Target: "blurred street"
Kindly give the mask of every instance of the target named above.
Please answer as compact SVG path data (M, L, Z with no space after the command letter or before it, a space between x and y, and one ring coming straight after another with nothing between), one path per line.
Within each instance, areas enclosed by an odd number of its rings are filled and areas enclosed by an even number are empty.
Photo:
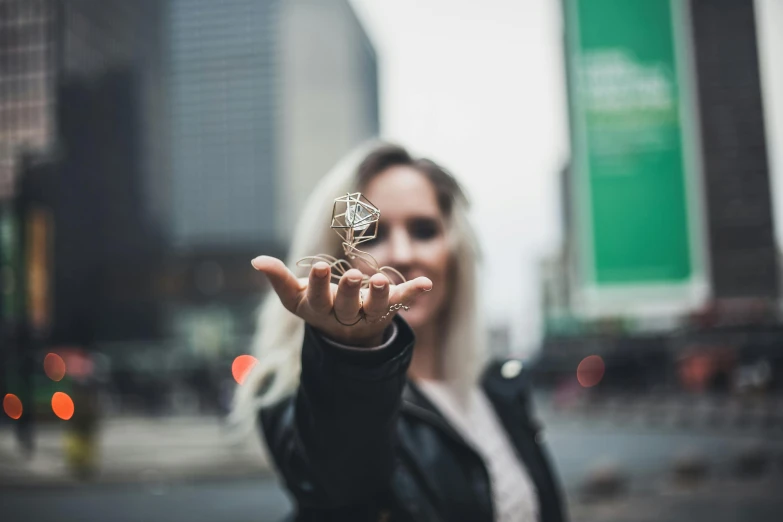
M31 520L67 522L117 521L175 521L203 522L219 520L227 522L280 521L290 506L287 496L270 479L238 480L158 486L100 487L91 489L47 491L45 495L35 490L0 492L0 499L5 521L12 522ZM731 480L716 480L696 489L683 490L661 487L656 491L637 492L613 501L590 504L571 502L571 514L573 522L643 522L665 520L675 522L706 520L713 522L778 522L783 502L776 494L780 487L780 480L769 478L741 484Z
M779 520L783 499L775 493L783 486L783 438L776 430L712 428L703 423L643 423L644 410L637 408L632 418L617 410L591 410L590 416L570 410L554 410L544 396L538 398L540 416L545 425L544 435L566 489L574 521L688 521L693 520L762 522ZM137 521L225 521L280 520L291 504L264 465L257 447L249 442L239 446L228 445L221 427L215 419L169 418L165 420L123 419L110 422L104 430L104 467L96 484L82 485L69 479L58 446L58 432L52 429L39 436L39 452L21 473L9 431L3 431L0 503L4 521ZM679 480L674 470L683 459L697 460L702 471L693 480Z
M572 520L576 522L646 522L661 521L684 522L699 520L714 522L743 522L747 521L774 522L779 520L783 502L778 495L782 478L778 478L739 484L736 480L714 480L696 489L677 490L673 488L661 487L655 490L630 494L626 497L613 501L600 504L572 504L571 513Z
M272 478L249 480L227 480L198 483L179 483L171 485L153 484L126 486L99 486L87 488L54 490L3 490L0 494L4 522L33 521L86 522L111 520L116 522L157 521L179 521L196 522L221 521L230 522L239 521L280 520L288 510L288 502L284 494L276 485Z
M258 475L266 468L260 449L260 442L252 438L240 444L231 444L223 424L213 417L167 417L161 419L139 418L124 418L112 419L102 428L100 448L101 462L96 482L103 483L154 482L160 479L169 480L216 477L225 478ZM65 434L61 425L42 428L36 439L37 447L32 459L25 459L17 449L12 430L8 426L0 432L0 486L58 486L75 484L65 463L64 446Z

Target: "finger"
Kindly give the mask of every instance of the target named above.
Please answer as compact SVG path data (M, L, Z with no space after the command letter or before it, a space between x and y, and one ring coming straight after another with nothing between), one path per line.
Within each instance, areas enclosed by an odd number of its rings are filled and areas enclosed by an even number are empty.
M332 307L332 294L330 280L330 275L331 271L329 265L324 262L318 262L313 265L309 275L309 280L306 293L309 306L315 311L321 313L328 313Z
M340 279L334 301L334 312L341 322L347 323L353 322L359 315L361 304L359 297L362 279L362 273L356 269L350 269Z
M303 296L304 286L285 265L282 261L276 258L268 256L259 256L251 261L252 266L257 270L262 272L266 275L284 307L290 311L295 312Z
M395 304L399 303L408 306L420 295L432 289L432 284L431 280L425 277L418 277L414 279L401 284L394 287L389 300L391 304Z
M383 274L375 274L370 279L369 290L366 298L364 302L364 311L369 321L377 318L388 312L389 304L389 299L390 287L388 279Z

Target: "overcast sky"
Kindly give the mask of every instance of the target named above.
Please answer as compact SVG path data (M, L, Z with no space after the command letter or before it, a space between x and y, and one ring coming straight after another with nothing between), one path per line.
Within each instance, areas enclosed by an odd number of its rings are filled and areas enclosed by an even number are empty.
M351 0L373 41L379 56L382 134L435 159L453 170L470 192L474 205L473 220L481 236L486 259L485 311L490 323L509 324L512 330L513 349L524 353L534 348L540 336L540 314L537 266L540 259L557 251L561 239L558 172L568 157L566 98L564 85L560 1L546 0ZM783 52L782 37L769 30L777 19L779 28L783 26L783 1L761 0L759 6L763 45ZM783 136L780 95L767 103L770 150L780 154ZM767 63L766 91L783 91L783 66L769 65L769 53L761 52ZM781 161L773 154L775 194L783 193ZM783 205L777 205L778 216L783 218Z

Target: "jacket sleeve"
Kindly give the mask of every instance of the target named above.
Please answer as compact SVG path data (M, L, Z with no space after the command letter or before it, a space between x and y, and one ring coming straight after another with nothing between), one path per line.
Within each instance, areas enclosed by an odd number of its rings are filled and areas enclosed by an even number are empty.
M387 341L381 346L373 349L354 349L330 341L310 326L306 326L302 350L302 363L300 383L295 394L270 407L261 410L260 420L265 440L277 468L301 508L331 508L365 503L387 487L395 461L395 430L406 372L411 360L414 341L413 331L401 318L395 317L393 325L386 332Z

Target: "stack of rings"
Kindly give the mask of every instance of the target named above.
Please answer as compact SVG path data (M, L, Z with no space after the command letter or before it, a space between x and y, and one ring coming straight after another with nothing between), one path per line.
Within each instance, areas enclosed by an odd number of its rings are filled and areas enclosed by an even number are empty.
M388 311L378 318L376 319L369 319L363 308L363 302L362 300L359 312L359 317L352 323L344 323L338 318L336 312L332 308L332 314L337 321L339 323L344 326L353 326L357 324L362 320L364 320L371 325L385 320L393 313L401 309L406 311L410 309L410 307L401 303L390 305Z

